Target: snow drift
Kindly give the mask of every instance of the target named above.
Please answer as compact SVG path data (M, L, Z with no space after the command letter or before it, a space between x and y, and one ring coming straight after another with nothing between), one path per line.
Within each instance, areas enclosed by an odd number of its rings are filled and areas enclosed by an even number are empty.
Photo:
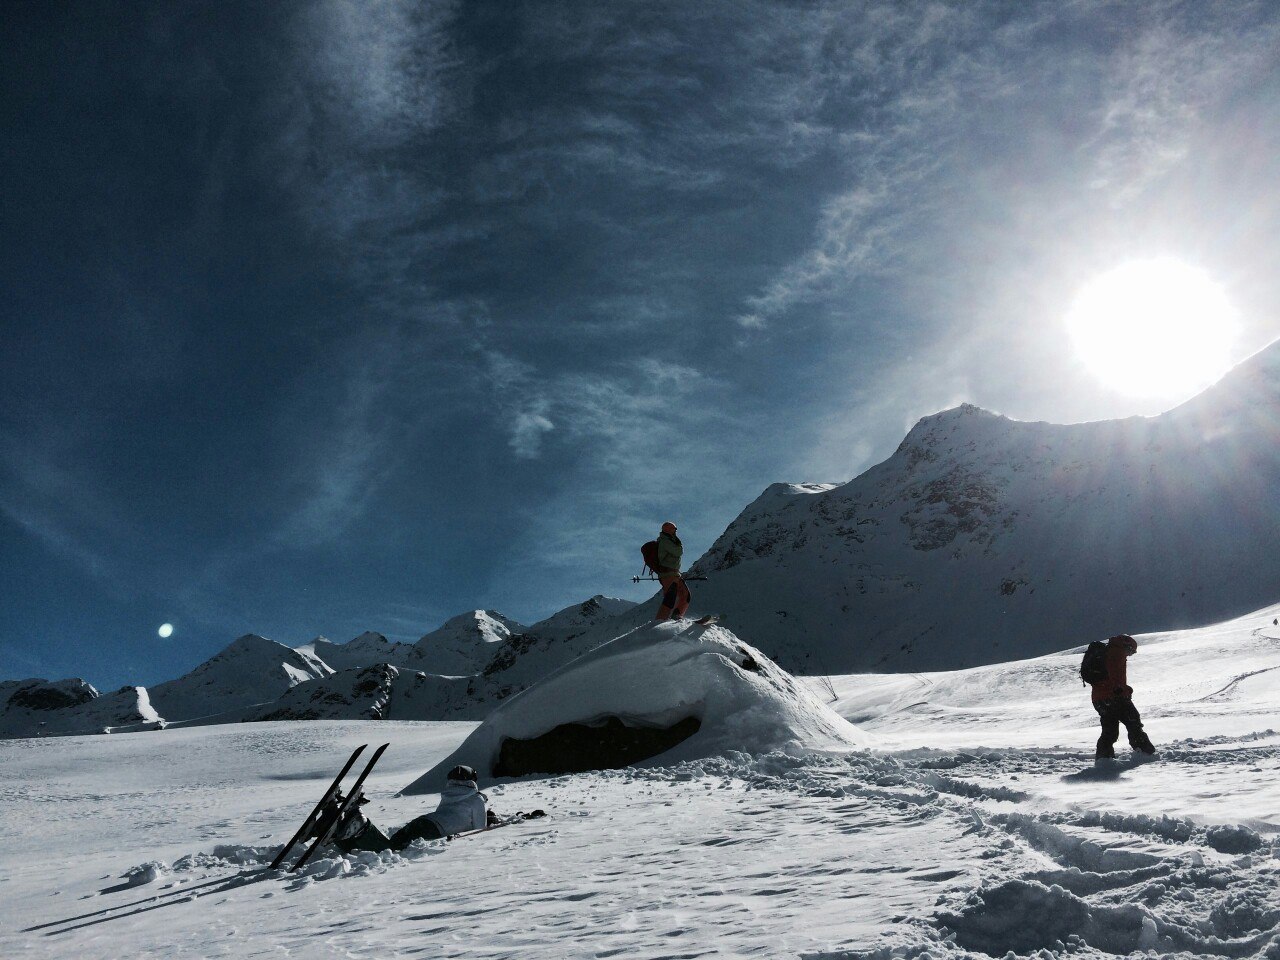
M864 736L758 651L718 626L702 627L682 620L647 624L590 651L499 706L456 751L401 791L406 795L438 791L448 770L462 762L477 768L484 780L538 773L554 774L659 761L663 764L733 752L849 750L867 745Z

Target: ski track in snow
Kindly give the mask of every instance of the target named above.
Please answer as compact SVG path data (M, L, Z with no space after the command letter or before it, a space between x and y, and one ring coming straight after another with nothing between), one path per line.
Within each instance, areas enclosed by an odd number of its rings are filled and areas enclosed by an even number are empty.
M550 817L447 843L418 844L401 854L317 858L297 876L263 869L355 742L390 740L393 746L370 781L368 814L386 826L406 821L434 799L391 794L461 740L471 724L270 723L114 737L0 743L0 895L5 901L0 947L6 957L778 957L1096 956L1141 953L1280 958L1280 823L1280 737L1270 731L1181 741L1153 762L1120 761L1095 769L1082 750L924 750L804 757L739 755L642 770L631 769L504 784L489 791L495 810L546 808Z

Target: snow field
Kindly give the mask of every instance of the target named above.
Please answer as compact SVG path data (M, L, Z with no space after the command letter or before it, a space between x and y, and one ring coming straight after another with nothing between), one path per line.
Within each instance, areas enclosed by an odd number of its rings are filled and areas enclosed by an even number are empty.
M4 955L43 957L236 957L305 956L451 957L946 956L1173 954L1274 958L1280 955L1280 864L1276 818L1240 827L1226 804L1188 816L1200 774L1226 765L1274 784L1280 779L1280 747L1272 737L1182 746L1160 762L1117 765L1113 778L1093 782L1092 806L1064 800L1090 763L1081 753L1006 751L789 756L733 754L664 767L619 770L502 784L488 789L498 812L546 808L550 817L447 843L418 844L401 854L333 856L312 861L301 876L262 871L355 742L392 740L383 768L371 778L369 815L380 824L399 825L435 800L392 795L414 770L452 750L471 725L333 722L263 724L111 737L3 743L3 833ZM1113 805L1108 790L1122 783L1140 784L1149 799L1141 809Z
M1280 638L1274 608L1215 627L1141 638L1129 675L1161 756L1092 763L1097 723L1074 675L1074 652L950 673L832 678L836 711L887 753L834 749L819 710L766 669L752 669L728 632L691 646L664 670L681 671L672 710L720 689L727 705L710 718L715 749L651 760L636 768L506 782L487 788L497 812L544 808L550 817L446 843L418 844L399 854L317 857L298 876L264 869L358 742L392 744L367 786L369 816L390 829L435 806L435 796L397 796L398 791L454 754L477 728L469 723L310 721L191 727L146 733L0 741L0 952L7 957L481 957L485 958L694 957L917 958L1179 956L1280 959ZM516 720L567 720L530 694L511 698ZM727 746L734 716L752 719L754 755ZM585 659L588 666L657 647L639 643ZM650 684L636 696L654 698L655 663L629 681ZM665 704L636 702L649 716ZM590 675L600 684L618 671Z

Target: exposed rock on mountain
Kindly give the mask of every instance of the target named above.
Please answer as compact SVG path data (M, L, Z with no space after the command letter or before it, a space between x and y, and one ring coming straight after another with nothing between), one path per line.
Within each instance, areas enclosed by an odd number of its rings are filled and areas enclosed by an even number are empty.
M712 578L697 589L696 608L723 613L725 623L794 670L811 673L951 668L1039 654L1121 631L1133 633L1211 623L1274 601L1280 577L1280 347L1278 343L1244 363L1203 395L1159 417L1065 425L1017 422L967 404L920 420L889 459L846 484L774 484L742 512L692 569Z
M492 660L475 676L440 676L385 662L351 668L294 687L277 700L245 713L245 720L330 719L462 720L483 718L495 704L526 687L612 635L591 635L592 630L611 622L634 606L630 601L597 596L568 608L495 644L490 638L517 625L512 621L479 610L448 621L457 628L445 636L473 638L484 650L498 646ZM349 646L316 642L316 651L338 652ZM413 646L391 644L378 634L365 634L390 645L413 651ZM365 641L376 651L384 649L378 641ZM437 638L441 630L427 636Z

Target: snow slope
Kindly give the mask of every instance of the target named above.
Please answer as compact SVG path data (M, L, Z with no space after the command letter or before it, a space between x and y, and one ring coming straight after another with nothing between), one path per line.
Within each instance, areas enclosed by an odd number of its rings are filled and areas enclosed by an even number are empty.
M500 705L455 752L404 789L407 795L442 789L448 769L460 762L474 767L484 780L512 775L511 743L550 736L567 725L599 728L607 717L646 731L680 729L677 743L664 743L661 753L648 759L608 763L613 767L635 762L649 765L734 752L849 750L867 743L855 728L828 709L802 685L763 656L720 627L669 621L649 623L589 652ZM551 762L562 761L570 749L562 742L552 752Z
M967 405L924 418L912 429L892 457L845 484L775 484L747 507L691 569L712 579L693 586L699 608L722 613L727 626L795 672L812 674L865 670L946 669L1044 653L1108 635L1188 627L1234 616L1273 601L1280 578L1280 512L1273 507L1280 495L1280 341L1236 368L1211 389L1163 416L1067 425L1019 422Z
M828 679L837 699L830 706L871 735L878 747L897 748L923 743L952 750L959 746L1021 747L1084 747L1096 739L1098 722L1078 675L1083 646L1041 657L950 672L836 676ZM1198 629L1138 635L1139 650L1128 662L1128 680L1149 733L1157 743L1204 736L1207 730L1218 736L1239 737L1276 724L1280 703L1280 605L1274 605L1236 619ZM810 678L811 688L821 696L828 692L825 680Z
M314 678L329 676L334 671L315 656L257 635L249 634L237 639L216 655L180 678L154 686L148 690L151 706L168 721L186 720L211 716L274 700L295 685Z

